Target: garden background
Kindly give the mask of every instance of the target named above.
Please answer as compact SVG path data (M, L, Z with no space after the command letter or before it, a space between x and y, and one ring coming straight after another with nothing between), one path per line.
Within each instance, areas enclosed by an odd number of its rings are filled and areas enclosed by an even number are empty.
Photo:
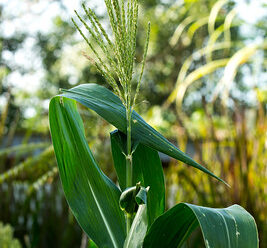
M136 70L139 71L142 58L142 49L145 43L146 23L151 21L151 33L146 68L141 88L141 94L136 109L148 122L182 150L230 184L231 188L194 169L160 154L166 176L167 208L171 207L179 202L185 202L214 207L226 207L235 203L240 204L253 215L257 223L260 236L260 247L267 247L267 52L267 5L263 0L253 1L237 0L233 1L219 0L140 0L140 12L136 59ZM0 185L0 223L0 247L9 243L8 247L84 247L86 239L69 209L63 194L50 138L48 120L48 107L50 98L59 93L60 88L67 89L79 84L88 83L97 83L108 87L108 85L87 57L94 57L72 24L71 18L75 16L73 10L81 10L82 1L58 0L0 0ZM116 181L110 149L109 134L114 128L92 112L80 106L80 112L84 120L88 142L96 159L106 174ZM84 3L94 9L103 22L107 24L107 16L104 6L104 1L89 0ZM193 242L188 247L203 247Z

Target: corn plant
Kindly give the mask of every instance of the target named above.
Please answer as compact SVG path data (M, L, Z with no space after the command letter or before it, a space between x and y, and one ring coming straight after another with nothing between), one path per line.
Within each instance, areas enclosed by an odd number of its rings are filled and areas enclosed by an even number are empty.
M201 171L227 185L228 184L184 153L171 143L146 122L134 109L140 89L148 47L150 30L149 23L140 74L135 82L134 72L138 10L137 0L122 1L114 0L105 0L113 36L112 40L107 33L93 11L82 5L90 25L76 12L78 18L89 33L92 39L88 39L74 19L74 24L94 54L96 58L89 58L110 85L115 94L106 88L96 84L83 84L68 90L62 90L62 94L52 98L49 108L49 118L51 135L59 170L60 177L66 198L71 209L78 222L86 234L100 247L181 247L190 235L197 227L201 228L206 247L258 247L257 227L253 218L244 208L234 205L224 209L214 209L185 203L181 203L165 212L165 193L164 176L158 152L161 152ZM86 139L83 122L77 110L76 101L94 111L117 129L110 134L112 155L119 185L114 184L101 170L93 156ZM101 56L102 52L106 57Z

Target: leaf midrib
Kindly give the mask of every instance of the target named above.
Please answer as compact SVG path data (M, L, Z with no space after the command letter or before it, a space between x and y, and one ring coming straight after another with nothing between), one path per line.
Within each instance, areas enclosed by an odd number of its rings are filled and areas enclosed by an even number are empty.
M104 213L102 211L101 205L99 203L97 197L96 197L94 192L92 188L89 180L87 180L88 184L89 187L92 193L92 195L98 208L100 214L102 218L108 233L109 233L111 240L114 246L114 247L119 248L119 246L117 242L114 237L116 236L113 233L109 223L105 217Z

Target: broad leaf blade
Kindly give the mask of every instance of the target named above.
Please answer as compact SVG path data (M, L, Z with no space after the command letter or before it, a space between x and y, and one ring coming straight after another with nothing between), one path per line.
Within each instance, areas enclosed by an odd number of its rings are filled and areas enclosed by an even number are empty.
M141 185L145 187L150 187L147 195L148 199L148 220L149 226L153 223L156 218L164 212L165 208L165 189L164 176L160 158L159 157L158 152L144 145L139 143L133 154L133 185L141 181ZM111 133L111 142L114 164L118 177L120 186L122 190L125 190L126 184L126 161L125 156L123 153L126 149L126 136L122 133L117 130Z
M257 229L255 221L253 218L245 209L238 205L234 205L229 207L225 209L218 209L206 208L193 205L187 204L191 209L194 213L197 218L205 240L206 247L216 247L220 248L227 247L236 248L234 247L254 248L258 247L258 240ZM216 223L213 228L210 227L210 223Z
M224 209L216 209L203 207L184 203L182 203L177 205L158 218L151 227L144 241L144 248L156 247L171 248L181 247L193 230L198 226L200 226L203 236L205 244L207 248L257 248L259 244L256 224L252 216L244 209L238 205L234 205Z
M166 212L158 218L155 221L150 228L144 241L144 248L160 247L163 248L176 248L183 244L185 240L190 234L198 225L198 223L192 214L190 209L186 207L181 204L179 204L174 207Z
M100 247L122 247L126 236L125 223L125 219L123 214L119 207L120 190L104 175L97 165L88 146L85 136L83 124L80 116L77 111L75 101L65 98L56 97L51 100L49 108L49 117L51 134L58 165L61 180L65 195L72 212L83 229L94 242Z
M116 127L125 134L126 132L126 115L125 108L122 103L120 99L109 90L99 85L95 84L83 84L66 91L62 96L73 99L79 102L85 106L93 110L101 116L107 121ZM187 164L196 168L210 175L223 182L225 182L219 178L212 173L207 169L196 162L191 158L181 151L171 143L153 128L143 120L141 116L134 111L133 110L132 119L132 136L143 144L148 146L156 150L166 154Z

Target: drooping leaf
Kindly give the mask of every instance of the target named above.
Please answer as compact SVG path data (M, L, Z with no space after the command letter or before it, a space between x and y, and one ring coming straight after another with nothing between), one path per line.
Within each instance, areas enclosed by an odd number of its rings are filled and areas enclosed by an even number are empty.
M114 247L118 248L122 247L126 236L126 228L125 219L123 213L120 209L119 204L120 190L103 173L99 168L95 161L87 143L85 136L83 124L80 116L77 111L75 101L65 98L55 97L50 101L49 112L49 117L51 134L54 148L59 169L60 176L65 195L69 205L74 215L82 228L95 243L100 247Z
M126 113L125 108L122 103L120 99L110 91L103 87L96 84L83 84L85 85L80 85L69 90L64 90L65 93L61 95L67 98L73 99L79 102L85 106L93 110L107 121L116 127L125 134L127 128ZM133 110L132 119L132 136L141 143L156 150L166 154L185 163L198 169L214 177L223 182L225 182L216 176L207 169L201 165L194 161L194 160L184 153L171 143L153 128L143 120L144 119Z
M258 239L256 223L252 216L244 209L238 205L234 205L227 208L221 209L210 208L193 205L192 204L180 203L165 213L156 220L150 228L144 241L144 248L156 247L167 248L174 248L181 247L186 239L187 239L194 229L200 226L203 236L206 248L258 248Z
M147 197L148 197L148 215L149 225L151 225L156 218L164 212L165 208L165 189L164 176L162 167L158 152L146 146L139 143L135 149L133 155L132 164L133 162L133 184L140 182L142 186L146 187L150 187ZM117 130L110 134L111 142L114 164L118 177L121 189L125 191L126 183L126 161L124 153L126 152L126 136L122 133ZM133 145L137 143L136 141L133 141Z
M220 59L218 60L213 60L213 61L202 66L196 69L188 75L186 77L182 82L178 82L181 84L177 84L177 86L175 90L176 96L175 95L177 105L180 109L182 108L182 104L185 94L189 87L199 79L207 75L212 73L218 69L219 68L223 67L228 63L229 59Z
M239 50L231 57L226 66L224 70L224 74L220 81L217 83L216 87L213 92L213 101L220 95L218 94L222 94L222 98L224 103L225 103L229 96L229 92L233 83L235 77L237 73L238 69L239 66L247 62L256 52L259 48L263 48L265 43L267 46L267 42L266 41L261 44L253 44L245 47Z
M207 63L206 67L205 65L189 73L190 68L194 61L202 57L203 56L207 56L208 52L212 53L213 52L220 50L229 48L232 44L229 42L221 42L216 44L211 48L207 46L195 51L192 55L188 56L187 58L184 62L179 72L175 87L174 88L165 103L165 106L168 106L177 99L178 100L177 104L180 105L179 101L183 100L184 94L188 87L194 82L200 78L213 72L217 69L221 67L225 62L222 60L217 60L214 64L208 63ZM178 91L182 90L182 92L181 93Z

